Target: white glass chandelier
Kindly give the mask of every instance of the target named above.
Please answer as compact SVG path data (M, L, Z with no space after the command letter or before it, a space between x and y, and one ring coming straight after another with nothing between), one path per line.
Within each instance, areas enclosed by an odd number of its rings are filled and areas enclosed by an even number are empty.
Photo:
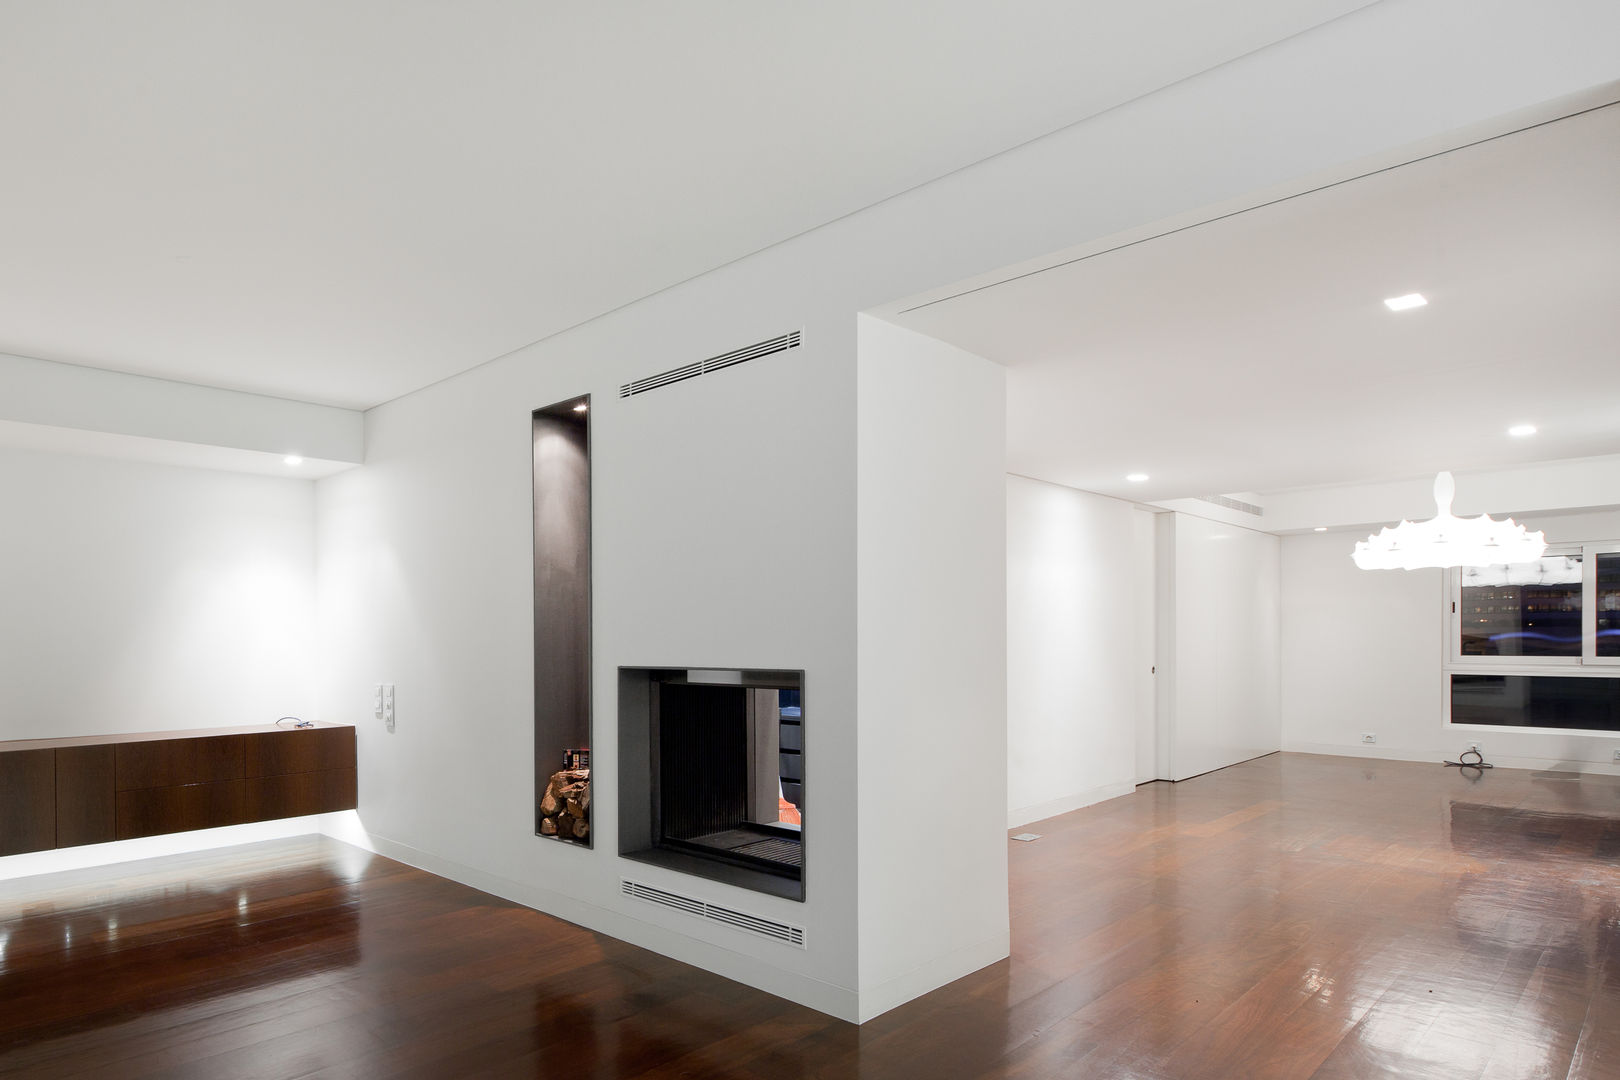
M1480 567L1527 562L1542 557L1547 546L1543 532L1531 533L1510 518L1499 522L1484 514L1477 518L1457 518L1450 512L1456 485L1450 472L1439 472L1433 485L1438 514L1432 519L1416 523L1404 520L1394 527L1386 527L1356 544L1352 559L1360 569L1410 569L1470 566Z

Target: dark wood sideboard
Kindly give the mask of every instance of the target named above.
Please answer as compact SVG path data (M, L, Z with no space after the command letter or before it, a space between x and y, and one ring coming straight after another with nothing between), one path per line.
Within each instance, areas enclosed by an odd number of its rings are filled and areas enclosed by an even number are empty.
M263 726L0 742L0 856L349 809L357 807L355 730L352 726L320 724L306 728Z

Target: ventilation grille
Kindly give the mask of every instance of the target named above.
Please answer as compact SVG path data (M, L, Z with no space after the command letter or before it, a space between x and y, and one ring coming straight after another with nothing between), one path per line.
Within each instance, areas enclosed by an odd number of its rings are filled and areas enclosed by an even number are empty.
M1207 502L1233 510L1257 516L1263 516L1262 507L1222 495L1197 496L1202 501Z
M641 883L622 879L622 892L626 896L680 911L800 948L805 948L805 932L803 928L722 907L699 899L663 890Z
M777 337L624 384L620 390L620 398L626 398L668 385L797 347L801 344L801 330L795 330Z

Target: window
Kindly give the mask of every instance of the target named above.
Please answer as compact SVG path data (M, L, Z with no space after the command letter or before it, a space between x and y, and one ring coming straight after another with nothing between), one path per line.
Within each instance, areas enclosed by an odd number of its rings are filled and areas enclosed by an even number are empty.
M1547 555L1533 562L1501 566L1461 568L1458 602L1458 652L1461 657L1511 656L1516 657L1580 657L1582 649L1582 556L1578 554Z
M1544 668L1620 665L1620 543L1552 546L1542 558L1531 562L1489 567L1466 567L1452 572L1448 658L1452 667L1501 669L1508 666Z
M1620 660L1620 551L1602 551L1595 554L1593 611L1595 642L1596 658Z
M1612 733L1620 731L1620 543L1552 546L1542 558L1526 563L1451 571L1449 583L1446 668L1448 723L1525 730L1556 730Z

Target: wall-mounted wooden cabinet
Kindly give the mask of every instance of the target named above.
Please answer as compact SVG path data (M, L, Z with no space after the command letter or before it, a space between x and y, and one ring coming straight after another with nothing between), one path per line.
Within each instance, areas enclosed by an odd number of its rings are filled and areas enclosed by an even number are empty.
M351 726L319 725L307 728L266 727L177 731L98 737L0 742L0 856L168 833L352 809L357 806L355 731Z

